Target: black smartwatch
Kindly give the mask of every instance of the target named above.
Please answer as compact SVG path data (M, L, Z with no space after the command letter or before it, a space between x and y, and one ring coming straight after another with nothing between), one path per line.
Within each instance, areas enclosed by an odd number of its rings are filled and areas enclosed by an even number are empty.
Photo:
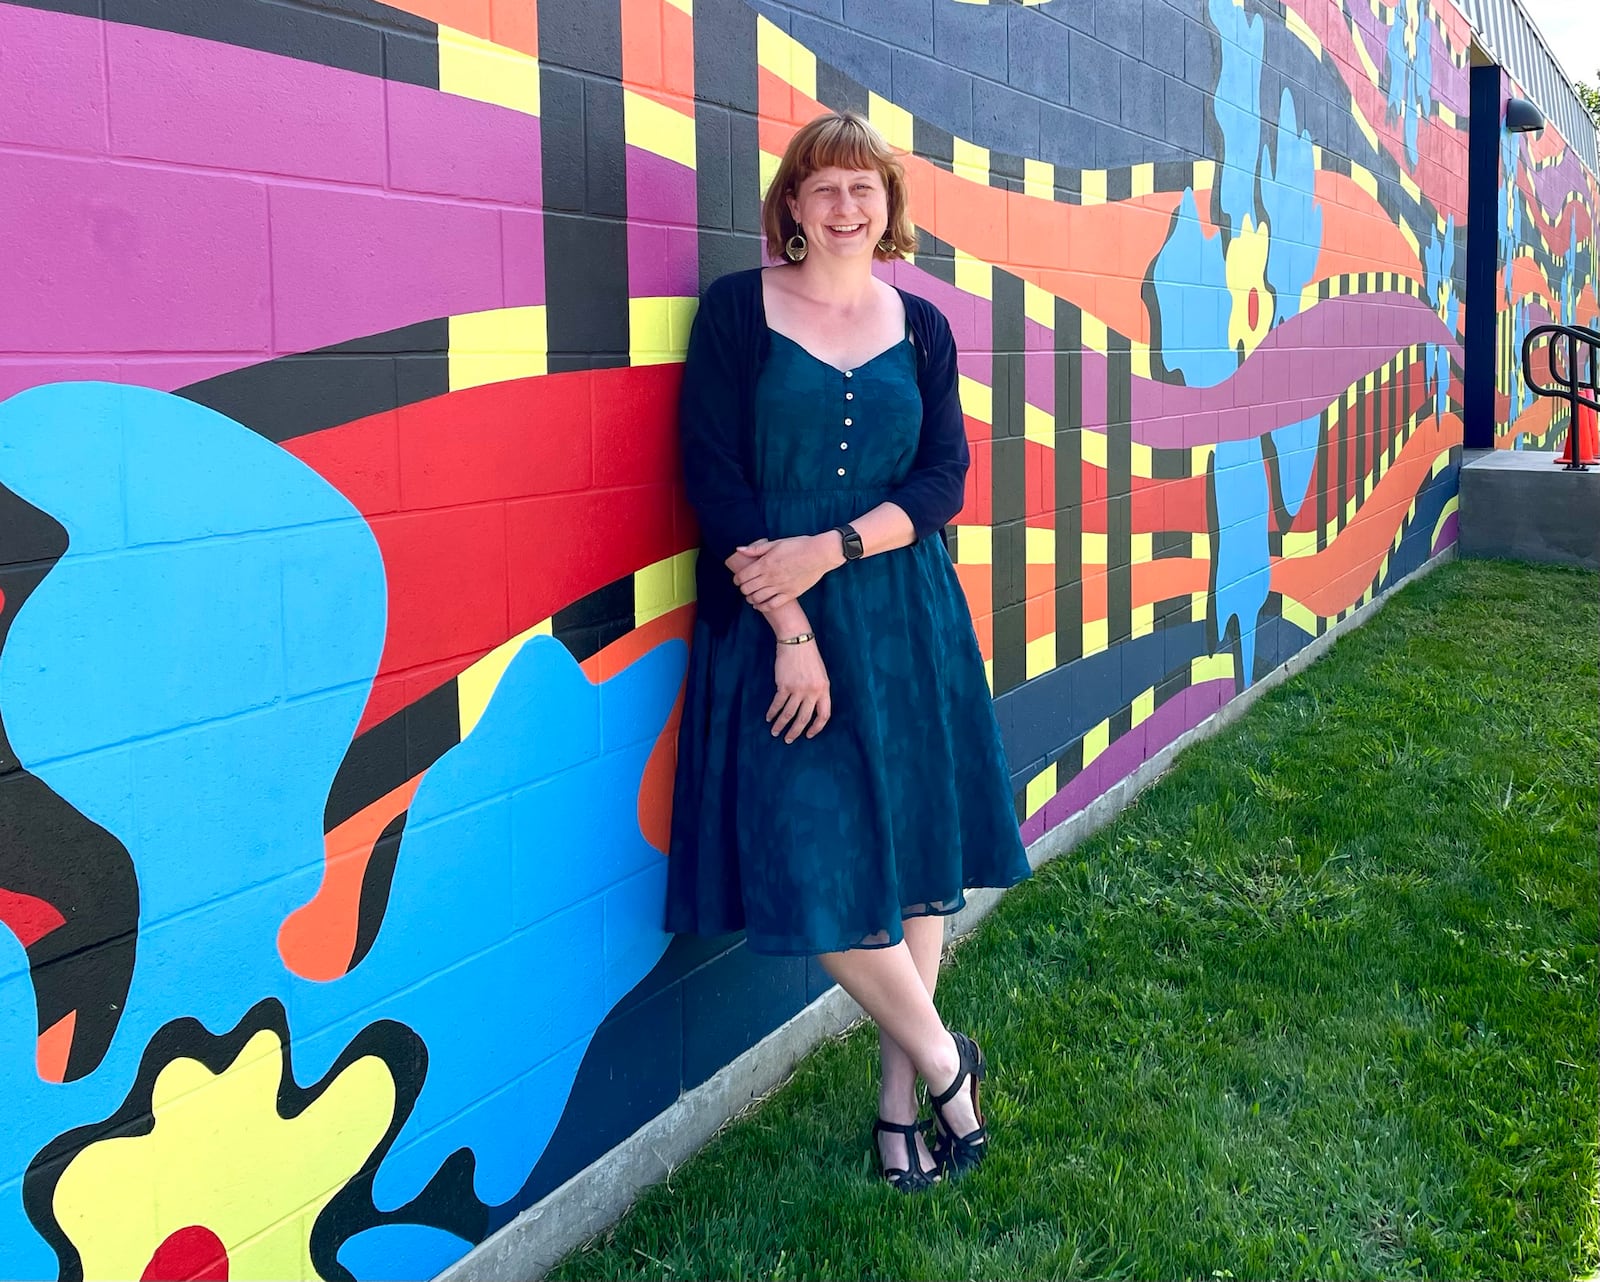
M843 552L846 561L861 559L865 553L861 537L854 527L848 524L843 524L833 528L841 536Z

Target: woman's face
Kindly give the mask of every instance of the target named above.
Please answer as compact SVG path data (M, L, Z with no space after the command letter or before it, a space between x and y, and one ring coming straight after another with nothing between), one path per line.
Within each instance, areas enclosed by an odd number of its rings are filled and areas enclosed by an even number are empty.
M810 250L841 257L869 256L888 226L888 197L882 178L875 170L851 170L834 167L817 170L804 179L788 202L790 214L803 231Z

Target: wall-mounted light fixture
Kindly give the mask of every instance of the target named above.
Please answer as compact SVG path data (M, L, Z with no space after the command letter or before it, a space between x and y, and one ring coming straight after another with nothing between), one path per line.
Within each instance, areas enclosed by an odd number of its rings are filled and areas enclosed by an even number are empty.
M1510 98L1506 106L1504 126L1508 132L1541 132L1545 124L1544 116L1536 105L1527 99L1519 98Z

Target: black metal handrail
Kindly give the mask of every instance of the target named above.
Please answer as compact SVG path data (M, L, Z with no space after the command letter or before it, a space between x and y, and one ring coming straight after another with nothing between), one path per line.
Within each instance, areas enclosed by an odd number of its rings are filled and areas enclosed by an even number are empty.
M1551 323L1536 327L1525 337L1522 349L1522 367L1526 385L1538 395L1566 400L1570 408L1566 470L1587 471L1589 465L1583 462L1579 436L1579 407L1583 406L1600 414L1600 331L1584 326ZM1547 386L1536 380L1531 359L1537 342L1547 334L1549 338L1549 374L1560 386Z

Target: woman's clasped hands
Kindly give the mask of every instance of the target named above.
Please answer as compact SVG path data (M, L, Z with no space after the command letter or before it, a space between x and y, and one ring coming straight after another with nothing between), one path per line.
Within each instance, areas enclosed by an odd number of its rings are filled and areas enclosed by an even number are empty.
M843 558L839 536L831 532L821 535L789 537L772 540L763 539L737 549L726 563L746 601L757 609L765 611L777 608L796 600L818 582L824 574L842 564Z

